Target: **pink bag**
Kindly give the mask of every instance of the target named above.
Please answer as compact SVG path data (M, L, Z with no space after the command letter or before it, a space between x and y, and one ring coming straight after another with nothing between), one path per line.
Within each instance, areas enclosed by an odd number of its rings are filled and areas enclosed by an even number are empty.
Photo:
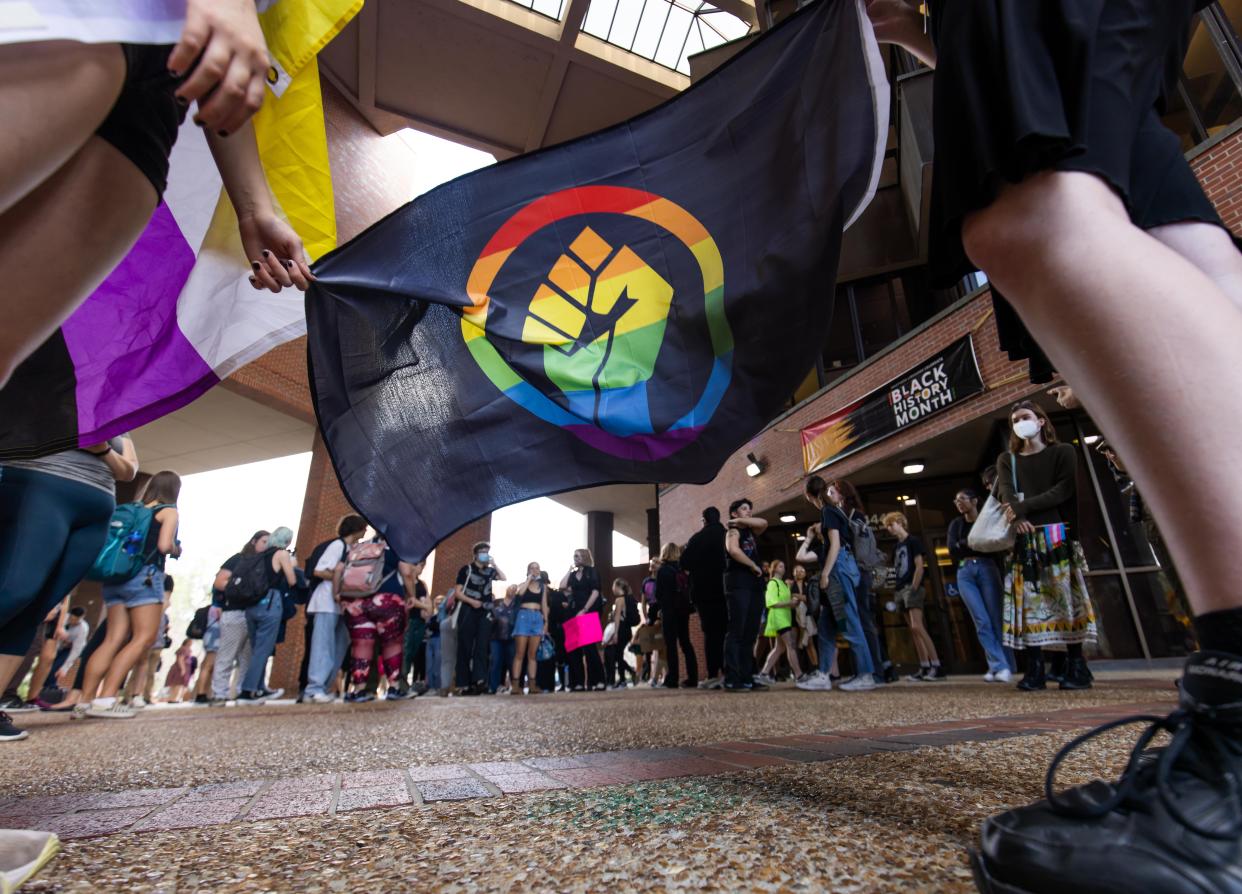
M563 623L563 628L565 635L565 648L567 652L571 652L583 646L592 645L602 642L603 637L599 614L593 610L582 615L573 617Z

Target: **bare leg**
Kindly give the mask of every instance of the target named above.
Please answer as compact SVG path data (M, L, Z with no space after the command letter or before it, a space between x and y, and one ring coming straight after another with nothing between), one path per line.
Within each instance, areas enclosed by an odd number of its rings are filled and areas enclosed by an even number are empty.
M195 696L202 694L210 697L210 686L212 674L214 670L216 656L217 652L208 652L205 655L201 666L198 673L198 678L195 690Z
M1003 190L996 203L967 217L962 236L970 256L1009 299L1058 369L1069 380L1119 453L1165 532L1167 544L1186 585L1191 606L1198 613L1241 606L1242 592L1228 583L1237 574L1230 538L1201 536L1204 517L1219 531L1242 531L1242 503L1237 498L1242 457L1242 421L1236 389L1221 385L1236 380L1236 351L1242 340L1242 314L1216 283L1192 263L1131 224L1119 199L1094 176L1076 173L1042 173Z
M798 652L796 635L792 630L784 634L786 649L794 678L796 679L802 676L802 670Z
M67 163L0 217L0 279L7 285L0 293L0 312L7 324L0 328L0 388L5 384L18 364L43 343L125 256L145 227L156 205L156 194L150 182L116 148L93 136Z
M162 603L153 603L128 610L129 622L132 626L132 635L127 643L116 655L104 679L100 692L100 697L112 697L116 695L129 672L141 673L144 668L149 667L149 663L144 661L156 636L163 611ZM142 689L135 687L135 694L140 694ZM109 621L109 635L111 632L111 621Z
M0 655L0 692L4 691L8 686L13 676L20 667L24 660L25 655Z
M908 609L908 615L911 627L911 631L921 658L929 662L938 662L938 654L934 642L926 630L922 609Z
M102 680L107 673L114 658L130 636L129 612L122 604L116 603L107 607L107 630L103 641L92 655L87 665L83 680L82 694L88 702L96 697Z
M57 646L57 640L45 640L33 671L27 695L28 700L34 700L42 690L56 656Z
M779 660L784 644L780 638L777 638L774 644L769 648L767 657L762 667L761 673L764 675L770 675L774 670L776 665Z
M69 41L0 45L0 119L6 123L0 134L0 215L5 213L68 162L78 152L105 119L121 91L126 72L125 58L117 44L85 44Z
M1218 226L1199 222L1185 222L1154 228L1148 231L1149 234L1187 260L1208 276L1233 303L1238 310L1242 312L1242 256L1228 234Z
M511 683L510 687L513 694L521 694L521 685L520 687L522 665L527 652L529 643L534 638L525 636L515 637L515 655L510 669Z

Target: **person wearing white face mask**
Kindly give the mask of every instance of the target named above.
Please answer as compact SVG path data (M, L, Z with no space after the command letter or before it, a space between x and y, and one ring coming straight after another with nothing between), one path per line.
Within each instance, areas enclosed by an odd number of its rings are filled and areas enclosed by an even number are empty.
M1067 652L1066 672L1059 685L1063 689L1083 689L1091 687L1091 675L1083 655L1083 644L1096 640L1095 616L1085 583L1086 560L1077 537L1076 498L1077 454L1071 445L1058 443L1054 426L1040 406L1024 400L1011 409L1010 451L1000 456L997 465L997 490L1008 521L1016 527L1017 538L1005 578L1003 634L1006 646L1027 651L1026 673L1017 688L1027 691L1047 688L1042 648L1063 646Z

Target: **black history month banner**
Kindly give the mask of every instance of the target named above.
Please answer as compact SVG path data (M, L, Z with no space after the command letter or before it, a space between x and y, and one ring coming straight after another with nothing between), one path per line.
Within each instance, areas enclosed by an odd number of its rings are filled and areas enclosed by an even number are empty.
M801 431L804 467L808 473L817 471L872 444L876 443L969 397L981 393L983 388L971 337L966 335L946 347L931 358L852 404Z

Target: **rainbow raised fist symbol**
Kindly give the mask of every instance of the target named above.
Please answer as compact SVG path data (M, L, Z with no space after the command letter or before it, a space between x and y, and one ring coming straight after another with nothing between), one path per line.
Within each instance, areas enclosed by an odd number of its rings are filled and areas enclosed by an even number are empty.
M569 410L607 430L606 400L628 394L628 389L651 378L659 353L675 289L626 245L616 249L586 226L558 259L531 301L521 337L524 342L544 345L544 372L570 402Z
M635 461L658 461L676 453L697 439L718 407L731 379L733 339L724 311L724 271L721 253L705 227L682 207L657 194L620 186L576 187L547 194L516 210L484 246L469 274L465 289L472 303L462 311L461 331L466 347L484 375L506 397L549 424L556 425L600 452ZM667 345L669 316L675 301L680 309L676 320L699 319L699 337L708 341L691 352L685 325L673 345ZM687 251L693 268L656 269L639 251L664 252ZM683 246L680 250L652 239L601 235L612 230L635 233L635 227L612 227L609 217L615 215ZM520 293L489 325L496 283L522 282ZM576 226L562 225L571 242L548 245L554 224L591 215ZM702 374L695 382L673 376L693 365ZM653 398L662 399L661 420L653 419ZM673 409L678 415L669 419L670 393L679 399ZM537 247L523 257L519 251L528 244ZM550 250L540 256L540 239Z

